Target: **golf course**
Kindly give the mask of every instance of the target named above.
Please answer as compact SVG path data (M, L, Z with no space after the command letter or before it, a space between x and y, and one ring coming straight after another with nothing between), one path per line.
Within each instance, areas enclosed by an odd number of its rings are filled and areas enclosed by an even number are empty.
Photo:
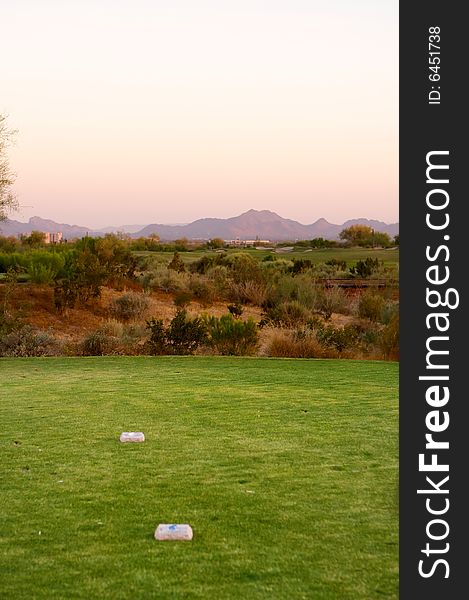
M0 434L1 456L0 561L1 597L12 599L182 599L253 600L264 599L365 600L397 598L398 564L398 363L379 361L280 359L210 356L106 357L0 358ZM189 523L195 532L192 542L157 542L153 536L158 523ZM118 438L123 431L144 431L145 443L121 444Z

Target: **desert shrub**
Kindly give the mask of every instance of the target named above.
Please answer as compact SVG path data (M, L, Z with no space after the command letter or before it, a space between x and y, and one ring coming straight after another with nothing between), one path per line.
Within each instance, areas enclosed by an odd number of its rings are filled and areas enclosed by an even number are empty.
M29 265L27 272L30 277L30 282L37 284L52 284L57 274L51 266L37 263L33 263Z
M169 353L169 349L166 337L166 330L162 319L156 319L154 317L146 321L150 336L147 345L149 353L153 355L161 355Z
M277 331L271 338L267 347L266 353L270 356L282 358L318 358L326 356L324 350L317 340L313 332L297 332L282 330L284 331Z
M298 302L309 309L313 309L316 307L318 300L318 295L320 294L321 286L316 284L314 280L309 275L300 275L295 278L296 282L296 288L295 295Z
M110 314L117 319L124 321L136 320L137 319L143 317L149 306L149 300L147 296L141 293L129 292L112 300L109 310Z
M374 322L377 322L381 320L386 304L385 299L380 295L367 291L361 295L358 305L358 312L360 317L368 319Z
M10 270L13 270L17 272L21 272L26 271L29 263L29 260L27 254L19 253L0 253L0 272L6 273Z
M306 307L296 300L286 301L265 310L263 317L272 324L277 326L290 328L305 324L311 317L311 312Z
M215 292L213 287L207 279L200 276L196 276L192 275L189 281L188 287L194 299L203 305L208 306L212 304L215 299Z
M147 335L146 328L144 325L137 323L131 323L124 326L122 333L120 336L121 342L126 354L141 354L144 350L145 343Z
M161 264L156 264L139 279L142 286L145 291L158 290L175 293L181 291L188 291L189 275L190 274L177 272L177 271L168 269L167 267L160 263Z
M331 349L337 352L339 355L347 351L349 357L360 357L375 351L380 335L380 328L376 324L359 322L360 323L351 323L344 326L336 327L332 325L326 325L320 326L315 329L316 338L325 349Z
M268 255L272 257L272 258L268 260L264 260L259 263L263 273L270 277L272 273L281 273L285 274L290 272L291 267L293 266L293 261L276 257L275 255Z
M240 356L252 354L255 350L258 344L259 337L256 324L252 318L244 321L235 318L230 314L219 317L206 317L206 322L209 335L209 343L213 347L222 355L231 355Z
M52 272L56 275L63 267L65 263L65 254L63 253L42 251L37 251L29 253L29 261L30 265L43 265L49 267Z
M323 318L316 314L314 314L306 321L305 326L311 330L314 331L321 329L325 326L325 322L324 322Z
M286 301L293 300L297 300L298 296L298 278L294 278L290 276L276 271L270 279L270 280L266 290L266 296L262 306L265 309L274 307Z
M265 300L262 304L263 308L271 308L284 302L289 301L297 301L305 307L309 309L314 309L317 303L318 291L318 287L310 275L304 274L300 274L294 277L280 273L277 273L271 278L266 290Z
M359 277L364 278L370 277L379 267L379 262L377 258L373 259L370 257L368 257L364 260L359 260L355 266L350 267L350 273Z
M293 264L291 268L290 267L290 272L294 275L296 274L303 273L312 267L312 261L308 259L293 259Z
M56 281L54 288L54 302L56 310L61 313L65 312L69 308L74 307L77 302L80 295L80 288L72 279L64 278Z
M188 292L182 291L176 293L173 300L174 304L177 308L184 308L189 305L192 299L192 294Z
M84 237L74 245L73 250L61 253L63 264L57 276L54 293L56 307L60 310L71 307L79 300L85 302L91 298L96 298L100 296L102 286L106 284L122 287L123 282L134 278L137 262L126 242L113 235L108 234L102 238Z
M209 270L218 265L220 265L223 259L220 255L216 256L210 255L203 255L199 260L194 261L190 264L189 269L192 273L203 274L207 274Z
M257 260L249 254L243 252L239 252L224 257L223 264L226 264L230 270L233 280L237 283L242 283L248 281L255 281L259 282L263 279L262 270L258 260Z
M88 334L82 341L80 345L81 354L84 356L99 356L112 354L116 354L119 343L119 339L100 328Z
M348 325L341 327L335 327L330 325L325 327L321 328L316 331L316 335L319 342L324 346L334 348L340 353L344 351L345 349L357 346L360 339L360 331L353 325Z
M338 313L347 314L350 312L349 305L349 301L343 289L335 286L329 288L318 286L317 289L317 296L314 310L324 317L324 319L329 320L333 313Z
M86 336L79 345L78 353L85 356L118 355L137 355L143 353L145 349L144 345L146 336L146 331L144 327L134 324L124 324L115 320L109 320L97 329Z
M261 281L246 280L244 281L231 281L229 284L229 297L234 303L247 304L252 304L258 306L262 306L266 298L266 287L265 283Z
M124 327L123 323L115 319L110 319L100 326L99 331L106 335L116 338L122 338L124 331Z
M191 354L202 344L207 340L207 331L205 322L199 317L189 318L185 309L179 309L167 328L162 319L153 318L147 321L147 328L150 332L150 336L147 345L148 350L150 354L158 355L163 354L173 354L182 355Z
M386 301L385 305L381 314L381 321L384 325L390 323L393 318L399 313L399 302L390 301Z
M167 342L173 353L179 355L191 354L202 344L207 340L207 330L204 321L199 317L190 318L185 310L178 310L175 316L172 320L166 332L166 336Z
M382 352L385 359L399 360L399 314L395 313L391 318L389 322L380 333L378 340L378 344Z
M61 346L59 342L47 332L34 330L30 325L25 325L0 336L0 356L9 357L23 357L56 356L61 354Z
M240 318L242 315L244 310L242 305L239 303L232 303L227 306L227 308L230 314L235 318Z
M210 281L216 292L217 296L221 296L225 295L228 287L229 279L229 271L227 267L222 265L218 265L208 269L206 274L209 281Z
M168 265L168 269L174 270L175 271L179 273L185 272L186 270L184 262L181 258L179 254L179 252L175 251L172 259Z
M329 260L324 264L334 267L337 271L346 271L347 267L346 262L347 261L339 259L333 258Z
M12 236L7 237L0 235L0 252L11 253L15 252L19 248L20 242L16 237Z
M316 279L327 279L335 277L337 270L336 266L323 262L319 262L321 263L314 264L308 272L310 276Z
M11 301L15 296L18 285L18 273L12 268L10 268L3 279L4 284L2 286L3 297L0 306L0 335L3 334L9 333L21 327L20 321Z

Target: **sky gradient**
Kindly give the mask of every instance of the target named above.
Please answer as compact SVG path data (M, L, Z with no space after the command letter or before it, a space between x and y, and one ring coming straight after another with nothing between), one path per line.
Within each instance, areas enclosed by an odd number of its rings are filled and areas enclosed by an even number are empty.
M360 216L392 222L398 221L398 1L294 0L152 0L6 0L2 5L0 113L8 114L9 126L19 130L9 160L18 177L15 187L22 210L11 217L24 220L34 215L95 227L109 225L188 222L201 217L229 217L251 208L271 210L308 224L321 217L337 223Z

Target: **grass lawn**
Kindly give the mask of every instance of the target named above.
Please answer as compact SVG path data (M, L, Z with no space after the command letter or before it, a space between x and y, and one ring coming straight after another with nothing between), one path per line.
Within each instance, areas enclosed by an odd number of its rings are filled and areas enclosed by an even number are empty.
M218 357L100 357L44 359L0 359L0 416L1 420L0 597L14 599L242 599L370 600L397 597L398 531L398 422L398 364L385 362L222 358ZM152 537L158 522L188 522L195 529L193 542L157 542ZM144 444L119 444L120 432L144 430L147 440Z
M385 266L396 266L399 260L399 249L395 248L386 249L358 248L343 248L315 249L297 248L290 252L284 253L276 253L266 249L258 250L251 248L240 248L236 249L228 249L226 253L231 254L241 252L247 253L257 259L261 260L268 255L272 255L279 259L284 259L291 260L295 258L308 259L314 264L326 262L332 259L342 260L346 261L347 266L352 266L359 260L363 260L369 257L383 261ZM211 255L216 254L212 251L202 250L197 251L179 252L180 256L187 264L199 259L206 254ZM134 254L141 256L152 256L163 262L170 262L173 256L173 252L157 252L141 251Z

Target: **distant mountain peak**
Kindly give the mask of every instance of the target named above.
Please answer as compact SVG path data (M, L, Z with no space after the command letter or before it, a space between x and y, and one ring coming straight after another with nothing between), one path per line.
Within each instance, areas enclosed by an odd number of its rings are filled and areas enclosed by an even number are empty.
M312 224L306 225L290 219L283 218L273 211L251 209L241 214L230 218L203 218L184 225L168 225L153 223L141 228L137 231L130 225L128 233L134 238L156 234L163 240L173 240L184 237L191 239L201 239L206 240L217 237L227 240L238 239L260 239L274 241L293 241L299 239L313 239L317 237L322 237L328 239L338 239L340 231L353 224L366 224L378 231L386 232L392 237L399 232L399 223L389 224L380 221L361 218L347 221L341 225L330 223L325 218L320 218ZM110 232L123 229L108 227L93 231L89 227L61 224L51 220L35 216L30 218L28 223L11 220L0 223L0 234L5 235L18 235L36 230L47 232L62 232L65 239L70 239L82 237L87 234L98 236Z

